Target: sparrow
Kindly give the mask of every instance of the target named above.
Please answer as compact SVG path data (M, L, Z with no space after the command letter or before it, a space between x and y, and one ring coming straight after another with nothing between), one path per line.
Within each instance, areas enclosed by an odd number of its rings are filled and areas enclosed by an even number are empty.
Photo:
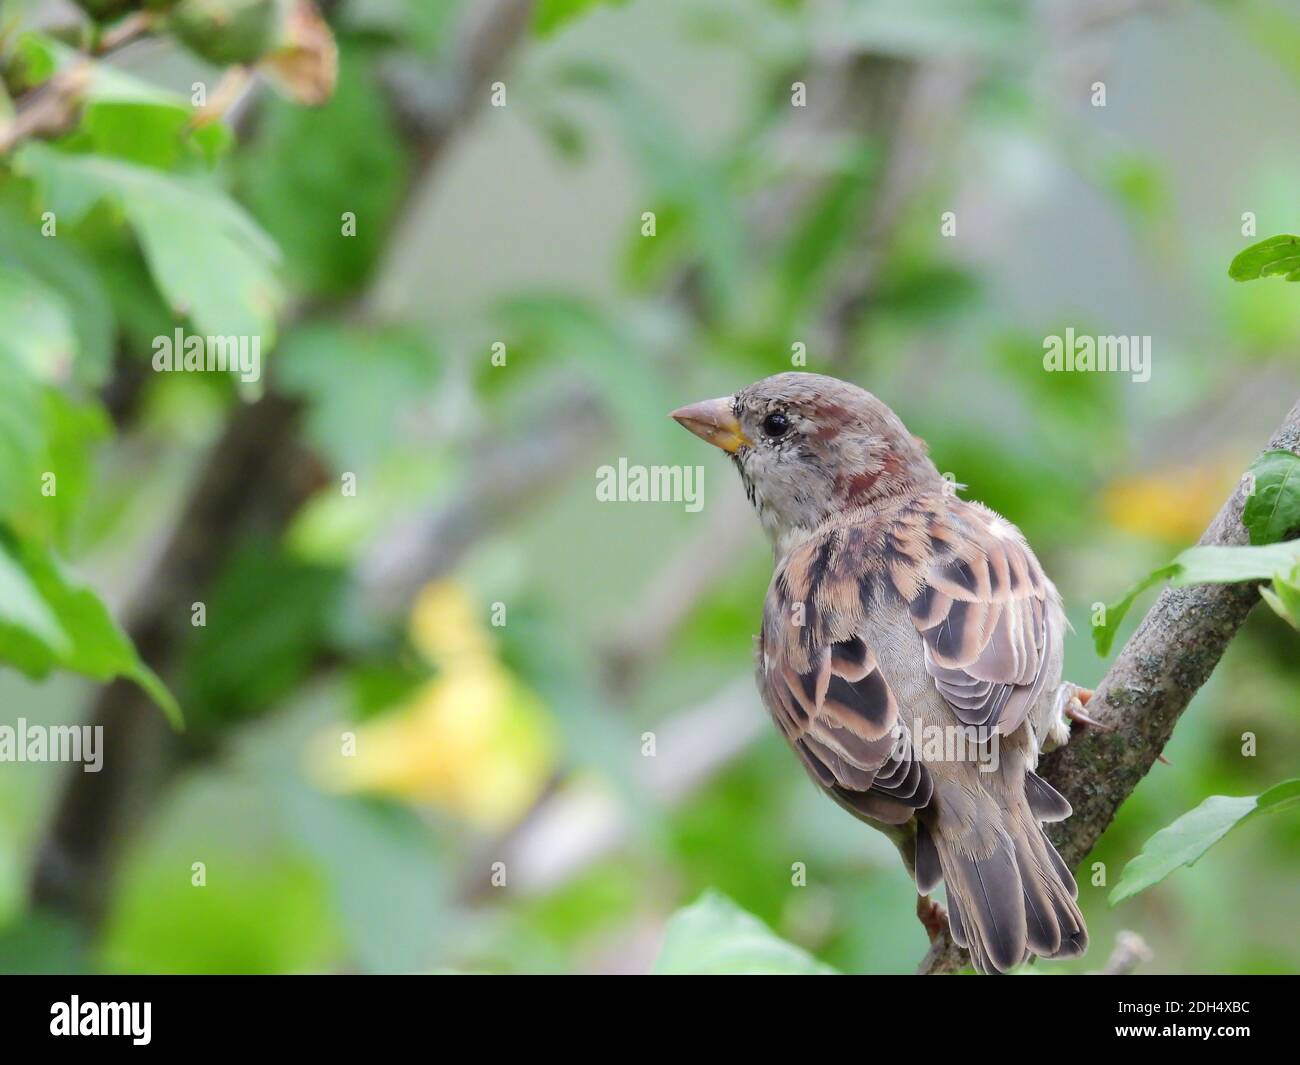
M1082 710L1091 691L1061 681L1065 616L1060 595L1016 526L980 503L963 500L888 405L862 388L828 376L790 371L764 379L734 394L683 407L670 415L688 430L729 454L773 547L776 560L757 641L757 681L765 707L817 786L848 812L891 836L918 888L918 914L934 936L942 928L943 910L927 898L944 883L949 931L980 973L1005 972L1033 955L1056 959L1082 955L1088 940L1074 877L1041 827L1072 814L1068 800L1035 773L1040 754L1069 740L1070 719L1096 724Z

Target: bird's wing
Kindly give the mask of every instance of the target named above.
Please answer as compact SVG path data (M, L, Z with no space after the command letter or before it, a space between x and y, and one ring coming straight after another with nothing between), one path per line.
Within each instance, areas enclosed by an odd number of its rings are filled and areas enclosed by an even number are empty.
M814 779L840 803L856 813L887 824L902 824L929 801L934 783L913 751L908 731L902 726L897 699L883 676L875 652L855 629L864 612L856 579L829 564L833 558L846 561L862 530L832 530L792 552L777 569L766 602L758 668L759 686L769 712Z
M952 501L943 513L944 520L931 530L932 553L924 579L907 599L909 616L924 640L925 669L960 723L1007 734L1018 728L1051 680L1048 670L1061 641L1059 597L1017 527L981 505Z
M1009 734L1020 725L1047 683L1053 642L1058 640L1054 589L1016 528L984 507L955 500L919 500L893 514L829 527L792 551L777 568L765 607L758 680L768 709L813 776L840 802L878 820L899 824L928 802L933 785L906 728L902 728L898 702L879 666L882 647L871 646L869 614L888 609L911 621L921 637L924 668L958 723Z

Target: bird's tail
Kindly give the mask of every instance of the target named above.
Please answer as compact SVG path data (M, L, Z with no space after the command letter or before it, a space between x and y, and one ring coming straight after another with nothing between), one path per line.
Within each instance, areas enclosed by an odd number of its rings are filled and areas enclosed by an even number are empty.
M927 896L941 880L945 882L951 934L956 943L968 949L975 968L981 972L1006 972L1032 954L1051 959L1079 956L1087 949L1087 928L1077 903L1078 888L1073 875L1042 830L1042 822L1065 819L1071 813L1067 800L1030 770L1016 796L999 804L987 792L973 796L966 788L953 795L950 803L937 791L931 806L933 813L917 826L916 865L918 889Z

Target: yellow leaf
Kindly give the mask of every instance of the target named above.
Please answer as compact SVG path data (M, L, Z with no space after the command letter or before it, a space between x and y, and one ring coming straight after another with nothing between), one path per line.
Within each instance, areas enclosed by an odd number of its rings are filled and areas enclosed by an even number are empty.
M429 662L443 669L455 669L469 661L493 657L490 640L482 620L482 613L460 585L452 580L429 583L418 595L411 613L410 632L412 641Z
M1121 478L1110 483L1103 492L1102 505L1107 520L1116 527L1128 532L1173 543L1182 543L1197 540L1232 488L1236 475L1235 468L1222 461L1177 469L1166 469L1153 473Z
M449 581L424 588L412 613L411 635L418 648L441 669L438 675L414 692L402 706L355 728L355 753L348 753L337 730L318 738L309 755L310 768L323 785L336 790L386 795L436 807L492 831L509 826L528 810L546 784L553 769L554 725L542 702L497 660L478 611L463 588Z

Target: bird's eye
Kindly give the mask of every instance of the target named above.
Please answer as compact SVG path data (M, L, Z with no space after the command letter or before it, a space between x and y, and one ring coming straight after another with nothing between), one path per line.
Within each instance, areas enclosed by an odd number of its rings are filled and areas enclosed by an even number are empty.
M770 414L763 420L762 427L764 434L772 438L778 438L785 434L789 428L789 422L787 416L783 413L778 411Z

